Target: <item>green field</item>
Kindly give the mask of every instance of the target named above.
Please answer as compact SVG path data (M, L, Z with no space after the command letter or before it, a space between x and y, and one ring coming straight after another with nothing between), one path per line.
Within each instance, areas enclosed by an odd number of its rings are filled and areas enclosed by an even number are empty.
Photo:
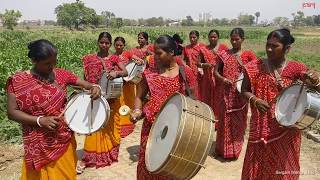
M81 57L86 54L96 52L97 48L96 44L97 38L100 32L105 31L105 29L98 29L82 31L71 31L58 27L45 27L34 29L25 29L21 28L15 31L8 31L0 29L0 109L0 139L12 142L21 142L21 132L18 124L8 120L6 116L6 98L5 87L6 79L17 71L26 70L31 67L31 63L27 56L27 44L31 41L42 38L52 41L58 47L58 66L74 72L83 78ZM293 46L292 50L288 55L288 59L301 61L310 67L320 71L320 28L303 28L293 30L292 33L296 38L296 42ZM106 30L111 33L113 37L122 36L126 39L128 49L137 45L137 34L141 31L145 31L149 33L151 42L155 40L159 35L164 34L172 35L175 33L179 33L187 44L188 40L188 34L191 29L200 31L201 41L207 43L207 34L210 28L196 27L184 28L164 28L132 28L110 29ZM253 50L259 57L265 56L265 52L264 48L267 34L274 28L268 27L269 28L244 27L246 39L244 43L244 48ZM231 27L215 27L220 31L221 41L230 45L228 38ZM319 130L319 123L314 127Z

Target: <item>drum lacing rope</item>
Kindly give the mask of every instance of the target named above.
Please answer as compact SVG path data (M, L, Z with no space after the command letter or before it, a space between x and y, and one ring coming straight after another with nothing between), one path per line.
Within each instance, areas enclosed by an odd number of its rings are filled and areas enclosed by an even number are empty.
M260 138L259 140L251 141L247 141L250 143L258 143L263 142L265 144L271 143L272 142L278 140L284 136L288 133L288 131L284 131L286 132L283 132L280 136L273 138L269 140L265 140L264 138Z
M193 164L195 164L199 166L200 166L205 169L207 167L204 165L199 163L186 159L182 157L180 157L170 153L170 156L183 160Z
M195 112L191 111L187 109L183 109L183 111L188 113L202 118L208 121L212 122L216 121L215 120L202 115Z

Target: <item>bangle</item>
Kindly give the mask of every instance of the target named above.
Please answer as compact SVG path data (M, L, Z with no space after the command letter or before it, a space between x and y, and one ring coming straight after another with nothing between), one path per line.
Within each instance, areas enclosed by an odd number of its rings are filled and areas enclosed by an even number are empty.
M255 99L253 104L255 108L256 106L257 108L257 104L256 104L258 100L258 99L259 98Z
M42 126L40 123L40 118L44 117L42 116L38 116L36 120L37 123L39 127L43 127Z
M316 84L315 87L316 87L320 86L320 80L318 79L316 83L314 84Z
M255 95L251 95L249 98L248 103L249 101L249 105L251 100Z
M133 113L142 113L142 110L140 109L135 109L134 108Z
M100 85L96 84L92 84L92 87L90 88L97 87L100 89L101 93L102 91L102 89Z

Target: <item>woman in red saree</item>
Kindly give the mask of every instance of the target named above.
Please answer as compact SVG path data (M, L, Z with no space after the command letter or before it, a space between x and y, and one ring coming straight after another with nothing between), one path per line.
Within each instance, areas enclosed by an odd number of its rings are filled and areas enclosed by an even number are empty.
M204 102L210 106L214 111L216 118L218 118L218 112L217 110L220 105L221 101L221 96L215 96L216 94L216 89L220 86L216 86L216 82L213 73L214 66L216 65L217 59L218 58L217 53L226 50L228 50L228 47L224 44L218 42L219 38L219 31L214 29L210 31L208 35L209 45L207 45L205 49L202 50L203 60L200 64L200 67L202 67L204 71L204 75L200 83L201 96L203 97L203 102Z
M126 66L131 60L135 60L136 64L141 64L145 61L141 59L134 55L130 52L128 51L124 51L125 45L125 39L122 37L116 37L114 41L114 46L116 51L114 55L118 56L120 61ZM130 107L130 109L134 109L135 86L136 87L134 83L128 82L124 82L123 87L123 93L121 97L120 98L120 104L121 106L126 105ZM121 138L123 138L127 136L132 133L135 127L134 123L131 120L129 116L121 116L120 118L121 134Z
M215 152L217 155L227 159L231 159L235 160L239 157L242 147L244 139L244 135L246 127L247 117L247 102L241 97L240 92L237 91L235 87L235 83L243 69L243 65L251 61L256 61L256 57L252 51L242 50L241 45L244 40L244 31L240 28L234 28L230 34L230 40L232 45L232 49L218 53L219 55L219 59L215 68L215 74L216 80L220 81L221 85L218 89L218 95L220 95L222 99L220 104L217 108L218 114L217 130L216 147Z
M175 43L173 39L168 35L164 35L159 37L155 42L155 59L159 59L159 71L155 72L152 72L147 69L143 74L143 79L138 86L137 96L135 100L135 108L133 112L132 117L134 120L142 118L141 117L143 113L145 117L143 124L141 135L140 149L140 153L138 165L137 170L137 180L153 180L170 179L164 176L151 174L146 168L145 161L145 153L146 145L150 129L155 119L156 114L160 111L160 108L167 98L171 95L176 92L185 93L185 86L184 82L179 74L179 66L176 61L175 54L177 48ZM190 68L184 66L187 82L189 86L193 88L195 84L195 78ZM148 93L150 93L150 100L144 105L142 110L142 103Z
M267 59L260 60L247 64L242 89L242 93L247 99L251 105L252 114L250 124L250 133L242 173L242 179L245 180L257 179L262 180L295 180L299 179L300 169L299 161L301 141L301 131L294 128L280 126L276 120L275 115L275 98L284 88L289 86L294 82L298 80L302 80L315 89L320 93L320 74L312 70L308 70L304 64L294 61L287 61L285 55L290 49L294 39L291 35L289 30L285 29L279 29L271 32L268 36L266 46Z
M76 174L75 169L77 160L76 153L76 144L74 134L68 127L64 120L63 111L67 102L67 85L77 85L89 90L95 100L101 93L98 86L82 80L72 73L59 68L55 68L57 60L57 51L53 44L46 40L42 39L31 42L28 46L29 51L28 56L32 61L34 65L32 69L27 71L19 72L9 78L7 82L7 91L8 95L7 104L7 112L9 118L22 124L23 139L25 154L23 162L21 179L25 180L30 179L30 180L45 179L49 177L53 179L76 179Z
M148 33L144 32L140 32L138 35L138 44L140 45L130 50L131 53L141 59L145 59L148 55L152 55L154 50L154 46L153 44L149 44L148 39L149 38Z
M81 173L85 167L94 167L98 168L108 166L114 162L118 161L119 148L121 139L120 134L120 116L119 112L120 104L120 99L107 99L111 110L110 117L106 126L98 131L86 136L84 146L84 153L81 161L78 165L77 169L78 173ZM127 76L127 72L123 63L120 61L118 56L109 54L109 49L112 43L112 39L111 35L107 32L101 32L98 38L98 42L99 52L94 54L90 54L83 57L84 74L86 80L92 83L98 83L102 76L105 71L107 74L107 78L111 80L115 78Z
M184 47L183 54L184 59L186 63L192 70L194 74L197 78L197 82L195 92L195 96L196 96L198 100L203 101L203 99L201 96L200 84L199 84L201 80L203 77L203 70L200 66L201 59L203 56L201 52L203 48L204 50L206 45L198 42L199 36L199 32L194 30L189 33L189 36L190 44Z

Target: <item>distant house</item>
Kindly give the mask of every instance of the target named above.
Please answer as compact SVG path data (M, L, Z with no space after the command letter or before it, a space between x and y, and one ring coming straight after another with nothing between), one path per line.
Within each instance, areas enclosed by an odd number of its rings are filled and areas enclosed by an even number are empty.
M177 21L172 22L168 23L168 26L181 26L181 22Z
M25 20L20 24L27 26L41 26L45 25L45 21L43 20Z

